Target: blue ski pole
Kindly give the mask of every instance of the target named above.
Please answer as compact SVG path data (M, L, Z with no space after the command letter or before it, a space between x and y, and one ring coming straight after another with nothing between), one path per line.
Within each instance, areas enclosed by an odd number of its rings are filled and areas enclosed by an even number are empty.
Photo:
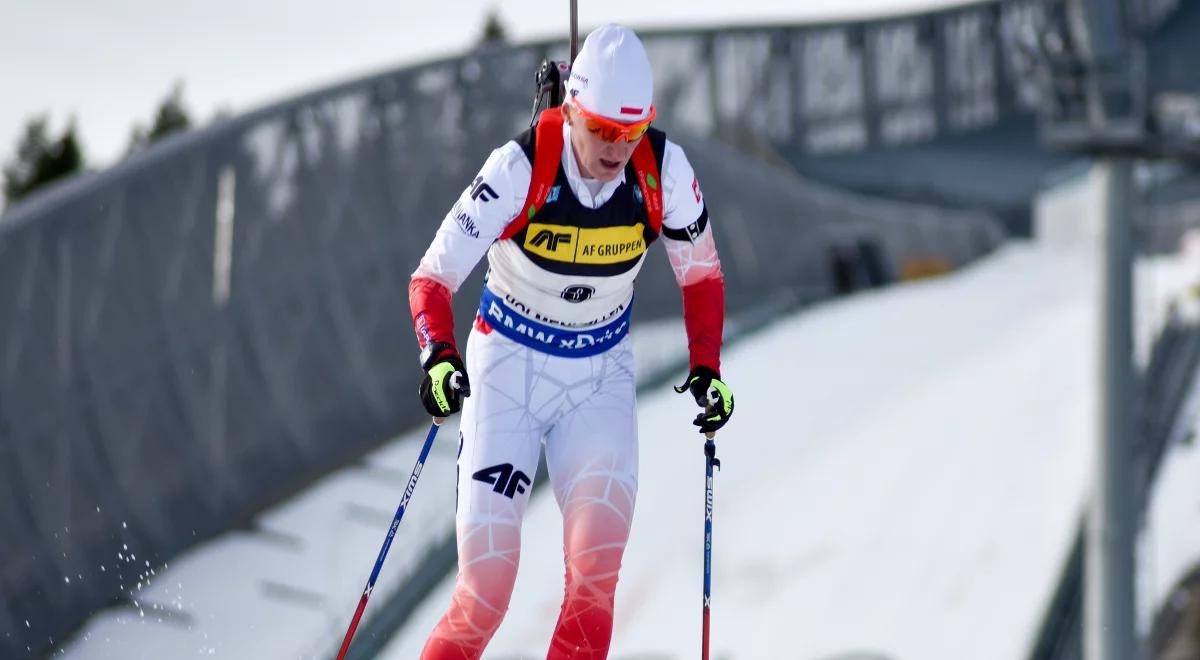
M714 433L706 433L706 441L704 447L706 459L706 487L704 561L702 644L702 660L709 660L711 582L712 566L711 562L712 552L713 475L715 468L720 469L720 461L716 458L715 451Z
M398 508L351 622L345 636L338 655L338 660L344 660L352 639L359 624L382 567L408 503L411 497L440 426L444 419L435 417L433 421Z

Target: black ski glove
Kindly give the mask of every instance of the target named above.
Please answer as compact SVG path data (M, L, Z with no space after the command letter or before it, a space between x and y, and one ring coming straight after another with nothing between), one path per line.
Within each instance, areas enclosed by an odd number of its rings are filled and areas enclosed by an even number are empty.
M461 410L462 398L470 395L470 386L465 367L457 351L452 345L440 342L432 342L421 352L421 364L426 373L419 389L420 398L425 409L434 417L444 418Z
M702 433L712 433L723 427L732 414L734 407L734 399L730 388L720 379L720 375L710 367L698 366L692 370L684 384L673 387L677 393L691 392L697 404L704 409L693 422Z

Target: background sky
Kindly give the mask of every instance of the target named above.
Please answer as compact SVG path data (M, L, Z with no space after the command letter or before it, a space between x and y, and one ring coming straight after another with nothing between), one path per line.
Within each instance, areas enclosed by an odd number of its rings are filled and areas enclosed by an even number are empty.
M240 113L266 103L368 73L459 52L478 39L487 11L495 9L514 42L567 34L569 0L520 1L455 0L451 2L267 0L0 0L0 162L9 162L24 124L34 115L48 114L54 135L74 116L89 168L109 165L125 152L134 123L148 125L157 106L177 80L184 83L184 101L196 123L205 124L220 110ZM967 4L960 0L687 0L604 0L579 0L580 32L605 22L619 22L636 28L829 20L912 12L950 4Z

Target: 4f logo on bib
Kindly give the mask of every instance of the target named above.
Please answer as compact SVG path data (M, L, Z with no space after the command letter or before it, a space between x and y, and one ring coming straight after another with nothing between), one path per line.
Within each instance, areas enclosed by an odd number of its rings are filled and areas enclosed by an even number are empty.
M531 237L530 242L530 246L540 247L545 246L546 250L552 253L556 252L561 244L570 244L573 236L569 233L557 233L547 229L543 229Z
M508 463L481 469L473 474L473 479L489 484L494 484L493 491L511 499L518 493L525 493L527 485L531 484L531 479L523 472L515 469L513 465Z

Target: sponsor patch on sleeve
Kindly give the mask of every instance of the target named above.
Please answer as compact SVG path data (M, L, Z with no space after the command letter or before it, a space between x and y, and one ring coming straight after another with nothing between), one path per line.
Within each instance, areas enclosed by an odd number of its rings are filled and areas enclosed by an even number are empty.
M482 175L475 178L469 187L471 191L471 199L486 203L498 198L497 193L484 180Z
M478 224L474 217L465 209L460 201L456 201L450 212L460 230L465 234L473 238L480 238Z

